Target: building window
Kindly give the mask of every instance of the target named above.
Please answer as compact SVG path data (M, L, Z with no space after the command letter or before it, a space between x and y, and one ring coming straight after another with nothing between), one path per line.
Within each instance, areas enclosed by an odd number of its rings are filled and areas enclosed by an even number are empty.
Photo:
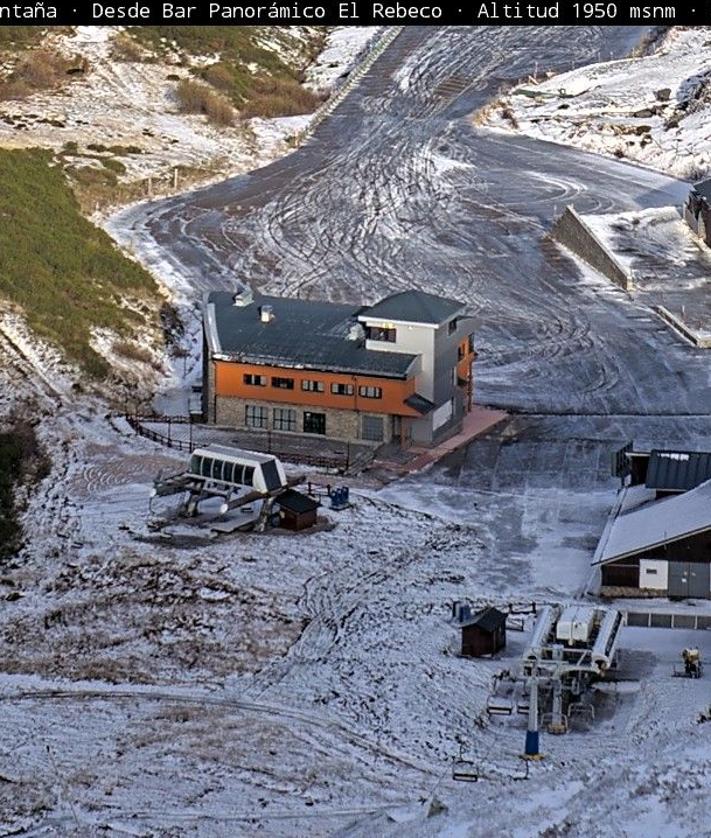
M301 383L301 388L303 391L314 392L324 392L324 385L322 381L314 380L308 380L304 379Z
M358 391L359 395L364 398L377 399L382 399L382 388L373 386L360 386Z
M366 329L366 338L369 340L395 343L397 339L397 330L394 328L386 328L382 327L368 326Z
M247 405L245 409L245 422L246 426L251 428L266 429L268 426L268 412L266 407L255 405Z
M338 395L353 395L354 391L354 387L352 384L338 383L331 383L331 393Z
M294 378L276 377L272 377L271 382L273 387L283 389L294 390Z
M244 374L243 378L244 384L252 386L267 386L267 377L262 375L250 374Z
M381 416L374 416L362 415L361 433L362 439L367 441L382 442L384 438L384 418Z
M279 431L296 431L296 412L294 409L282 408L273 408L273 429Z
M448 331L450 335L457 331L457 319L455 318L449 322L448 327Z
M657 569L651 568L645 568L645 573L649 575L657 575Z
M322 413L316 413L305 411L303 418L303 429L305 433L308 433L324 435L326 434L326 416Z

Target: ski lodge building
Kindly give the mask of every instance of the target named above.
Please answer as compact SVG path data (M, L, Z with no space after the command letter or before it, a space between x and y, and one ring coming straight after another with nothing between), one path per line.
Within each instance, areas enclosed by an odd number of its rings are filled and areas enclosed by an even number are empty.
M256 295L248 289L237 294L219 291L207 293L203 305L203 371L202 412L206 422L234 428L326 437L342 441L371 443L432 444L458 431L472 403L473 321L466 316L463 303L415 290L394 294L371 306L364 306Z

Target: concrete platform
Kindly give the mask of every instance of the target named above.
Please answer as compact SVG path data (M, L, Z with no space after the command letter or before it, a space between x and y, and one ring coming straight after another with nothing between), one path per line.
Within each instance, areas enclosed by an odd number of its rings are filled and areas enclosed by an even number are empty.
M403 452L397 461L376 459L373 464L374 468L390 469L398 472L402 475L416 473L430 466L449 454L466 446L474 439L508 417L507 412L474 406L464 419L461 431L432 448L425 448L414 446Z

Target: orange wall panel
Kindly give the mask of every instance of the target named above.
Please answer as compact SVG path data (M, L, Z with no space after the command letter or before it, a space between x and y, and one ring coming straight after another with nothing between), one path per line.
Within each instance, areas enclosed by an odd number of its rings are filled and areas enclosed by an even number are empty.
M418 413L404 404L404 400L416 391L416 382L414 378L404 380L381 378L372 376L341 374L222 361L215 361L215 394L219 396L231 396L258 401L280 402L325 408L353 410L364 412L417 417ZM381 387L382 398L376 399L360 396L357 389L362 386ZM331 383L351 384L354 388L354 395L340 395L331 393ZM323 382L325 392L302 391L302 380L313 380ZM290 378L294 380L294 389L285 389L271 386L272 377ZM266 376L268 386L257 386L243 383L246 374Z

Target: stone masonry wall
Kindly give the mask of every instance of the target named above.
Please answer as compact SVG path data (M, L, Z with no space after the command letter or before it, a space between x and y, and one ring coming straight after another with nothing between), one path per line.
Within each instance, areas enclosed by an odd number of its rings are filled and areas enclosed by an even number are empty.
M595 235L572 207L568 207L552 229L551 236L569 249L598 271L624 290L630 291L633 286L632 278L629 274L617 261L614 256Z
M349 410L340 410L261 400L250 400L228 396L217 396L214 420L215 424L246 430L245 418L247 405L258 405L268 408L268 427L264 430L274 430L279 433L285 433L273 427L273 408L289 408L296 411L296 434L303 433L303 412L316 412L326 414L326 437L337 440L367 442L361 439L361 416L368 413ZM392 422L389 416L381 415L384 421L384 442L391 441Z

